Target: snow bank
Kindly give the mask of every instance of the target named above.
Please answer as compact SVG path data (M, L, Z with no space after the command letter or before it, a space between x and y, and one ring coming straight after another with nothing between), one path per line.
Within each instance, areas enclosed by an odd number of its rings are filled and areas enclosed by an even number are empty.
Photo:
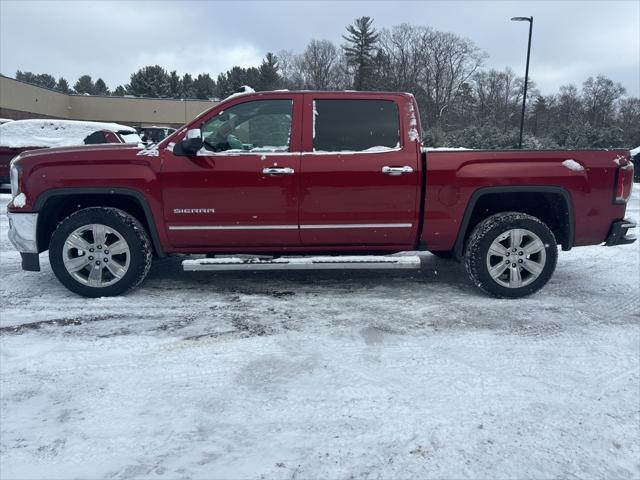
M564 161L563 160L562 165L570 170L578 172L580 172L584 171L584 167L579 163L576 161L572 159L568 159Z
M13 148L32 147L52 147L82 145L87 136L97 131L104 130L115 132L128 132L127 135L137 133L134 128L115 123L63 120L31 119L10 122L0 125L0 146Z
M631 150L630 151L630 155L633 156L640 154L640 146L639 146L635 148Z

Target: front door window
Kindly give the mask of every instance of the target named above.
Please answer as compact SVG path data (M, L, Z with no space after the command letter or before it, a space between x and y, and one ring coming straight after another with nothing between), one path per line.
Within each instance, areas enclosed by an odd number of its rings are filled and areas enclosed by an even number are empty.
M245 152L289 152L292 111L293 104L291 100L257 100L236 105L222 111L217 115L202 125L203 148L207 151L236 153Z

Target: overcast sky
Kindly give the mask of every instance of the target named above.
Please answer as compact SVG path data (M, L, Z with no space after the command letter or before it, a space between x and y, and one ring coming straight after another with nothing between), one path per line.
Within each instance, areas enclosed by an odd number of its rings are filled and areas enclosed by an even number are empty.
M374 19L374 26L380 29L405 22L453 32L471 39L489 55L485 65L501 69L508 66L523 76L527 41L527 23L508 21L511 16L535 16L530 74L543 94L553 92L564 83L580 83L590 75L603 74L623 84L630 95L640 96L640 1L565 1L509 2L455 1L389 2L385 1L211 2L204 1L100 2L0 0L0 72L13 77L17 69L63 76L72 84L85 72L95 78L102 77L110 88L127 83L132 72L145 65L158 64L182 74L207 72L214 76L234 65L257 66L266 52L287 49L301 51L310 39L327 39L339 44L345 27L358 16L367 15Z

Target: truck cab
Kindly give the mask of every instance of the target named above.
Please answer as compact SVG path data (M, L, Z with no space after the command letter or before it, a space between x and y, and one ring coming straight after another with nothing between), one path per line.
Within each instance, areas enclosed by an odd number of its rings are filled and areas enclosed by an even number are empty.
M255 247L271 249L334 248L359 250L365 247L396 251L415 247L418 226L420 154L418 142L412 140L403 118L408 118L413 107L413 97L400 94L307 93L281 93L276 94L240 96L214 109L198 121L196 129L189 128L182 134L196 140L192 146L179 142L174 146L171 161L164 162L161 176L165 220L170 244L194 251L224 250L233 247Z

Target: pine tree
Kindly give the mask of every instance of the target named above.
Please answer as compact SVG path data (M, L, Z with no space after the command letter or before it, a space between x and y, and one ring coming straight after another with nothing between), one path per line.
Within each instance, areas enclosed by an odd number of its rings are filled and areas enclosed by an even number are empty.
M19 70L16 73L16 79L31 84L50 89L54 89L56 85L56 80L52 75L48 74L35 74L32 72L23 72Z
M67 81L64 77L60 77L57 82L55 89L63 93L67 94L71 93L71 90Z
M259 90L273 90L278 88L281 82L281 78L279 74L278 59L272 52L268 52L265 58L259 68L259 80L255 87Z
M182 92L182 83L180 77L174 69L169 75L169 93L172 98L181 98Z
M170 96L170 78L165 69L158 65L153 66L146 66L131 75L130 82L126 87L129 94L141 97L162 98L166 98Z
M192 76L186 72L182 78L181 85L181 97L187 99L191 99L195 98L195 94Z
M114 96L121 96L119 97L125 96L126 92L125 88L121 85L120 85L116 87L116 88L112 93L111 95Z
M347 43L342 46L348 63L354 69L354 88L357 90L364 90L369 89L374 82L372 76L374 61L374 56L379 35L372 27L373 20L366 15L355 20L354 24L346 27L348 34L342 37Z
M244 85L254 88L253 87L259 85L260 79L260 69L253 67L246 69L235 65L233 68L225 73L218 74L216 91L219 98L224 98L239 90Z
M95 86L93 81L90 75L82 75L74 85L74 91L78 94L86 94L93 95L95 90Z
M17 70L15 75L15 79L21 81L28 83L34 84L35 82L35 76L36 75L31 72L22 72L21 70Z
M214 81L209 74L199 74L197 78L193 81L193 87L195 98L202 99L210 99L214 97L216 89L216 86Z
M38 74L36 77L36 84L40 86L45 88L54 89L56 85L56 82L55 77L49 74Z
M100 78L98 78L95 83L94 88L94 95L110 95L109 89L108 88L105 82Z

